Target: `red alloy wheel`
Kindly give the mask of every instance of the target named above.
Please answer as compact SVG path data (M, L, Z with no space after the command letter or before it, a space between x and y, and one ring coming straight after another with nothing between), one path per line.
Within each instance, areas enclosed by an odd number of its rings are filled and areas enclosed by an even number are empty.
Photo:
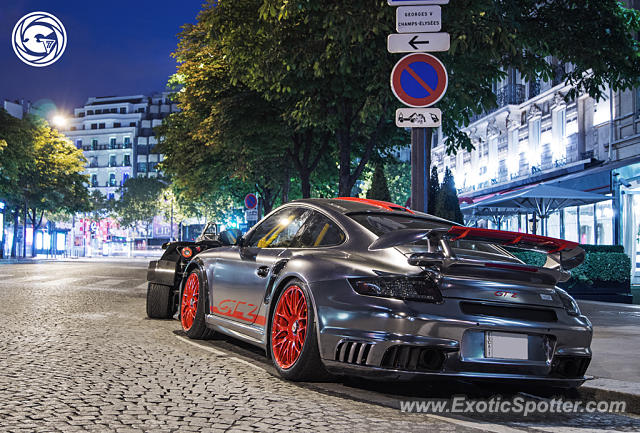
M198 302L199 288L199 280L196 273L192 273L188 278L185 284L185 289L184 287L181 308L181 322L184 330L187 331L192 328L196 314Z
M271 345L274 358L279 367L283 369L289 369L299 358L302 351L307 333L307 303L304 293L300 287L296 285L289 286L279 299L278 304L276 305L273 319L271 335Z

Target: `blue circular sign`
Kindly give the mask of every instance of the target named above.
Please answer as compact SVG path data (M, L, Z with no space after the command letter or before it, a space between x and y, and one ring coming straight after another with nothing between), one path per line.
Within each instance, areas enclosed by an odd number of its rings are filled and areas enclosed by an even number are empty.
M391 75L391 87L396 97L405 104L412 107L427 107L432 105L439 101L444 95L446 91L448 83L448 76L443 64L435 57L429 54L421 53L407 55L395 65Z
M246 208L249 209L254 209L257 205L258 201L256 195L252 193L250 193L246 195L244 202Z

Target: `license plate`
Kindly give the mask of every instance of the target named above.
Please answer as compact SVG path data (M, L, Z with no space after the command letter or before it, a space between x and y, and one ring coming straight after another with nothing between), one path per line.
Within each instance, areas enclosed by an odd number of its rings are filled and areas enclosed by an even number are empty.
M528 336L525 334L519 334L499 332L485 331L485 358L514 359L524 360L528 359Z

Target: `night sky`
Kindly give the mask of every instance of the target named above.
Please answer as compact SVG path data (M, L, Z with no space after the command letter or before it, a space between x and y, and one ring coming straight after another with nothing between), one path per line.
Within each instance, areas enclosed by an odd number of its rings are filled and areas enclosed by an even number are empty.
M177 1L157 0L112 0L108 1L44 0L14 0L1 2L0 13L0 100L26 99L34 102L45 99L53 101L60 110L70 113L74 107L82 106L89 96L145 94L164 90L168 77L177 70L175 60L169 56L175 50L180 27L185 23L195 23L196 16L205 0L181 0ZM51 13L61 20L66 29L68 40L64 55L55 63L46 67L34 67L24 64L15 54L11 45L11 34L16 22L23 16L36 10Z

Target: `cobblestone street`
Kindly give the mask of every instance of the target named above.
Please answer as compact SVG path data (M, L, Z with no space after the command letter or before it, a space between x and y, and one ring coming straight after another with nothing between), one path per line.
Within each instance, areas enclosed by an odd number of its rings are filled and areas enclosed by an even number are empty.
M362 395L377 394L377 390L356 389L355 399L344 395L345 384L296 384L283 381L272 374L267 360L258 353L228 339L201 343L190 342L180 335L178 321L149 321L145 315L145 262L70 262L15 265L0 265L0 301L4 311L0 323L2 335L0 342L0 431L156 431L288 431L448 431L489 431L514 433L520 431L570 431L571 426L626 431L640 431L640 419L623 416L605 415L538 420L485 420L479 422L428 415L402 413L398 410L370 403Z

